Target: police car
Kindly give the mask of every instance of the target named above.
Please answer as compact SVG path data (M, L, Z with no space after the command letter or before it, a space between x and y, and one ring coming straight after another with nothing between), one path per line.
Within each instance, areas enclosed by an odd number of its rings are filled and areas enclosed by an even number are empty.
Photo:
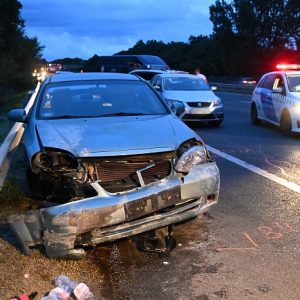
M300 132L300 65L291 65L281 64L277 66L277 71L264 74L255 88L252 96L251 111L251 120L254 125L260 124L262 121L266 121L275 125L279 126L283 133L296 132Z

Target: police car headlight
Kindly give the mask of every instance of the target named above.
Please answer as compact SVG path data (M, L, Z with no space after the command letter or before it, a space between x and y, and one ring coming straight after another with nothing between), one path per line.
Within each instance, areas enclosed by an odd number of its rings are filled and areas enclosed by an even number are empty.
M213 107L223 106L223 104L221 100L219 99L215 100L213 102Z
M299 103L295 105L295 111L296 113L300 114L300 103Z
M175 170L178 172L183 173L187 173L191 170L194 165L197 165L202 164L208 162L208 155L207 151L204 146L198 145L192 147L183 153L176 163Z

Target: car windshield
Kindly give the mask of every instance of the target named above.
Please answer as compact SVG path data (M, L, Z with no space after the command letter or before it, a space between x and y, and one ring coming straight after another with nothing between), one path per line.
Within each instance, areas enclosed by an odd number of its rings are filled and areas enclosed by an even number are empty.
M189 91L197 91L210 90L210 88L206 82L200 78L194 77L166 77L163 84L165 90Z
M111 116L157 115L170 113L162 102L155 93L145 82L124 80L102 80L100 81L82 81L54 83L48 84L40 100L38 112L39 118L44 119L75 118L81 118Z
M287 76L287 81L289 89L292 92L300 92L300 74L291 74Z

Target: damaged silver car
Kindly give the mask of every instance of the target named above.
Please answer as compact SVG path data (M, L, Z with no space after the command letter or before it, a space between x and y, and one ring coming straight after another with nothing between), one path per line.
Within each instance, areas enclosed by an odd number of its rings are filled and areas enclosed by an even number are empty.
M44 206L39 209L10 216L8 221L13 228L22 244L23 251L29 255L31 247L42 245L47 256L57 258L76 258L84 256L86 247L120 239L132 237L167 226L191 219L204 212L219 199L219 171L216 164L211 158L201 138L181 121L170 109L158 94L146 81L129 74L91 73L50 75L43 83L38 93L34 104L28 114L22 109L10 110L9 119L24 123L25 129L23 143L28 161L28 184L33 193L43 199Z

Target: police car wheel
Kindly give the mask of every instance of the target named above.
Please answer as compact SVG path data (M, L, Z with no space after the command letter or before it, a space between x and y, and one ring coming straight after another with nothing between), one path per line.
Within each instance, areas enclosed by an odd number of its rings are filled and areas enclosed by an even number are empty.
M291 119L290 115L288 111L284 111L282 114L280 121L280 128L283 134L289 134L291 131Z
M257 108L255 103L252 103L251 108L251 120L252 124L257 125L261 123L261 121L258 117Z

